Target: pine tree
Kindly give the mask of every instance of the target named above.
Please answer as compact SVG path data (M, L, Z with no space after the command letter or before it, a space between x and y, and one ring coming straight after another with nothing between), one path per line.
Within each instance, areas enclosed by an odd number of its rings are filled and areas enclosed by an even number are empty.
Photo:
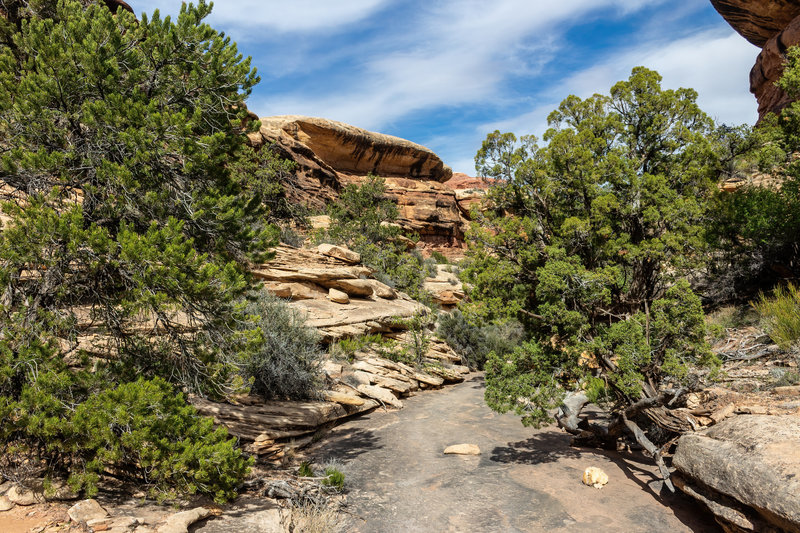
M1 207L5 219L0 240L0 439L5 447L5 467L44 464L78 474L102 471L101 444L84 446L86 425L76 423L76 407L87 401L101 410L112 404L95 396L119 383L119 394L149 394L152 405L174 410L175 405L165 400L173 386L197 393L220 394L226 386L231 368L225 360L241 358L257 336L240 300L250 284L243 263L265 259L275 232L262 222L265 214L259 190L236 167L249 153L243 133L259 124L248 120L244 102L259 78L233 42L203 22L212 9L205 1L183 6L176 19L143 16L140 21L123 8L113 13L103 4L65 0L54 2L5 0L0 6L7 17L0 25L0 178L6 200ZM246 462L217 432L212 440L226 448L233 479L240 479ZM226 483L190 483L188 488L228 498L235 483L225 474ZM157 438L211 438L210 424L191 435L161 435ZM203 461L204 450L194 447L195 460ZM118 461L137 461L122 453Z

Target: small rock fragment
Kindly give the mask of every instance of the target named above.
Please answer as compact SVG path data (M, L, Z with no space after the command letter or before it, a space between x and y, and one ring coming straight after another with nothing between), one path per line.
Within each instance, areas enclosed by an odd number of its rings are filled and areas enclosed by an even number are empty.
M449 446L444 450L444 454L449 455L480 455L481 453L480 449L477 445L473 444L458 444Z
M71 520L77 523L88 522L94 520L101 520L108 517L108 513L95 499L89 499L78 502L67 511L67 513Z
M595 467L587 467L583 474L582 480L585 485L600 489L609 482L607 474L599 468Z
M331 288L328 294L328 299L334 303L347 304L350 302L349 296L344 292L337 289Z

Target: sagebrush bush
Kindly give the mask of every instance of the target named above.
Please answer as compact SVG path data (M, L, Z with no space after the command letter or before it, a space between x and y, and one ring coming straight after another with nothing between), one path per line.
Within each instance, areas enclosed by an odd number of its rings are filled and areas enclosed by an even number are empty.
M762 293L753 305L764 321L764 326L767 333L774 342L784 349L788 349L800 339L800 287L789 282L786 287L777 287L772 296L768 297Z
M323 352L318 331L306 325L304 317L296 310L268 291L263 290L256 293L247 307L247 312L254 317L261 334L255 348L239 363L243 377L250 382L251 392L267 399L306 399L315 397L318 392L321 381L320 368Z
M478 326L473 323L458 309L448 313L444 312L438 315L436 334L443 340L457 353L462 356L462 363L472 368L482 369L489 353L494 352L501 356L511 352L524 340L524 330L518 322L510 321L482 326Z

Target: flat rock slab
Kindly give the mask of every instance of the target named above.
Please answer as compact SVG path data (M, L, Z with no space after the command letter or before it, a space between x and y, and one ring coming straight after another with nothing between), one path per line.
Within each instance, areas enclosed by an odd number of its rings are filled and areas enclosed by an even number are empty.
M781 416L739 415L725 420L705 431L682 436L678 443L673 464L690 483L697 481L717 493L730 498L754 510L767 522L792 532L800 532L800 417L792 415Z
M614 452L570 447L570 435L552 427L538 430L523 427L517 416L495 414L485 405L483 380L473 375L464 383L404 399L404 409L397 411L375 411L334 428L324 440L309 450L309 458L321 463L333 459L340 461L346 477L350 523L344 525L343 531L366 533L391 533L448 532L469 533L570 532L682 533L695 532L712 533L720 531L709 512L685 494L660 493L660 476L650 460L641 456L624 459ZM581 477L588 464L604 470L612 481L601 491L582 484ZM452 443L475 443L483 453L479 456L462 456L457 461L441 452Z
M164 524L157 529L157 533L187 533L189 526L211 515L211 510L201 507L177 513L169 517Z

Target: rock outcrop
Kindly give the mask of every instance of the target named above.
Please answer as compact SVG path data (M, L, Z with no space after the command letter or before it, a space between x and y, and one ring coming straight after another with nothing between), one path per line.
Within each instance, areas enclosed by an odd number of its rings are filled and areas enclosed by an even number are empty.
M318 329L325 340L331 341L346 337L388 332L404 328L398 326L397 319L408 318L419 312L426 312L426 308L405 294L399 292L371 277L373 271L360 264L354 264L356 254L346 248L322 245L316 250L300 249L282 245L276 248L275 259L252 269L253 275L264 282L264 287L280 297L290 300L290 306L302 312L306 316L308 325Z
M800 532L800 426L800 417L794 415L780 416L741 415L729 418L706 430L697 433L685 435L679 440L673 463L679 472L674 481L683 491L705 503L727 531L781 531Z
M774 84L782 74L786 51L789 47L800 44L800 0L711 0L712 4L731 26L751 43L762 48L750 75L750 90L756 95L760 119L770 112L779 112L793 100Z
M280 155L294 161L297 166L287 192L291 201L318 208L336 199L343 186L363 181L370 173L385 179L388 196L397 203L401 226L420 235L422 247L462 247L466 217L453 189L442 184L452 178L452 170L431 150L415 143L395 137L365 130L339 122L318 118L298 116L262 117L260 131L249 136L251 144L257 148L270 143Z

